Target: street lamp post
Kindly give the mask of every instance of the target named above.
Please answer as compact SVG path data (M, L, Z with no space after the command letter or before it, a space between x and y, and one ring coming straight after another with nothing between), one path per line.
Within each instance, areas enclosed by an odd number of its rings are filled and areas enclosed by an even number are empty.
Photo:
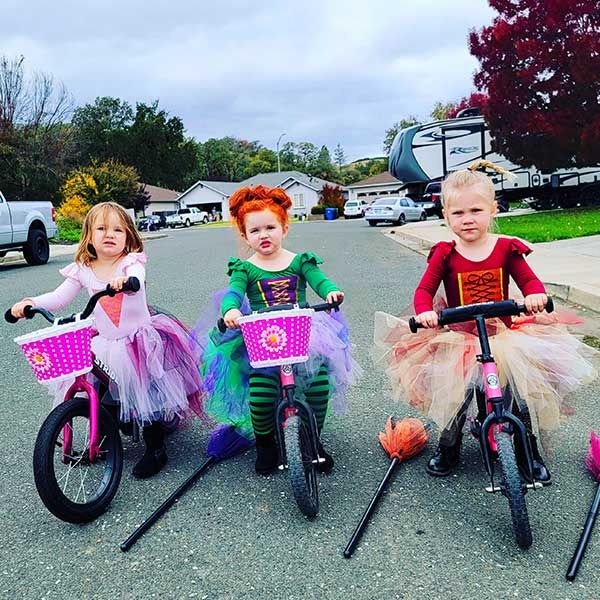
M279 137L277 141L276 147L277 149L277 158L278 172L281 172L280 163L279 147L282 137L286 135L286 133L282 133Z

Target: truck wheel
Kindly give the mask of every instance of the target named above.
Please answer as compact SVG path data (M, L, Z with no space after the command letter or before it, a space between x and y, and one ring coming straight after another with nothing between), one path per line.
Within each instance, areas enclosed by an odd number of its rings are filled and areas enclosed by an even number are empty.
M191 223L189 219L188 218L185 222L185 227L188 228L190 227Z
M29 265L39 265L47 263L49 259L49 243L46 235L44 231L37 229L33 229L29 231L27 242L23 249L24 258Z

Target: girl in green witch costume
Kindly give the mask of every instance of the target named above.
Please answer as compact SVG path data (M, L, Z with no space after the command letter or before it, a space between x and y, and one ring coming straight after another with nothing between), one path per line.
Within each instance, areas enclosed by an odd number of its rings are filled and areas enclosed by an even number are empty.
M203 371L210 398L206 405L207 412L219 422L234 423L246 436L256 438L257 455L255 467L257 473L268 474L276 470L278 458L274 428L274 406L280 393L278 367L251 369L237 320L244 314L267 306L305 302L307 284L326 302L342 302L344 293L320 271L321 258L309 252L295 254L283 248L282 244L288 232L288 211L293 203L282 189L259 186L238 190L229 200L229 210L242 238L255 253L247 260L231 258L227 267L230 281L227 291L219 296L219 311L229 329L223 335L214 327L205 335L201 323L195 327L195 337L206 340L203 361ZM339 313L314 313L311 333L309 361L297 366L296 380L299 392L311 406L315 414L319 431L323 426L331 397L334 410L343 409L345 391L359 376L360 368L352 357L346 324ZM333 466L333 458L320 447L320 453L326 460L320 464L321 471L329 471Z

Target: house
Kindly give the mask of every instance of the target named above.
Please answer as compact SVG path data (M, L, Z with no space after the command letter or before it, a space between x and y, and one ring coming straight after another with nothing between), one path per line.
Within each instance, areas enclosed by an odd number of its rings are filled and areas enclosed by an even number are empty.
M365 200L370 203L378 197L393 194L398 194L404 186L402 181L398 180L387 171L386 171L348 186L349 194L349 200Z
M178 199L180 192L147 184L142 184L146 193L149 194L149 203L144 212L145 215L160 214L169 214L175 212L179 207Z
M289 195L293 202L290 215L297 216L303 214L309 214L312 207L318 204L321 191L324 185L328 184L334 186L339 185L334 183L296 171L281 171L283 172L264 173L256 175L241 182L233 183L229 182L199 181L179 196L178 200L181 206L194 206L209 211L214 207L222 213L223 220L230 220L229 211L229 198L238 188L262 185L269 187L280 187Z

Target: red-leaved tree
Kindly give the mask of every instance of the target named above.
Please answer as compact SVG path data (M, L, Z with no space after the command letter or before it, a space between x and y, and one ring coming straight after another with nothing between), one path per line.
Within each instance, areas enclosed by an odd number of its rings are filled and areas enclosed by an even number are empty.
M460 111L467 108L479 108L482 113L484 113L488 102L488 97L486 94L479 92L472 92L468 97L464 97L446 113L446 118L450 119L455 118Z
M489 0L489 5L499 13L490 26L470 33L470 51L480 62L480 70L475 76L475 86L490 96L483 112L495 141L494 149L517 164L549 170L561 167L588 166L600 163L600 0Z

